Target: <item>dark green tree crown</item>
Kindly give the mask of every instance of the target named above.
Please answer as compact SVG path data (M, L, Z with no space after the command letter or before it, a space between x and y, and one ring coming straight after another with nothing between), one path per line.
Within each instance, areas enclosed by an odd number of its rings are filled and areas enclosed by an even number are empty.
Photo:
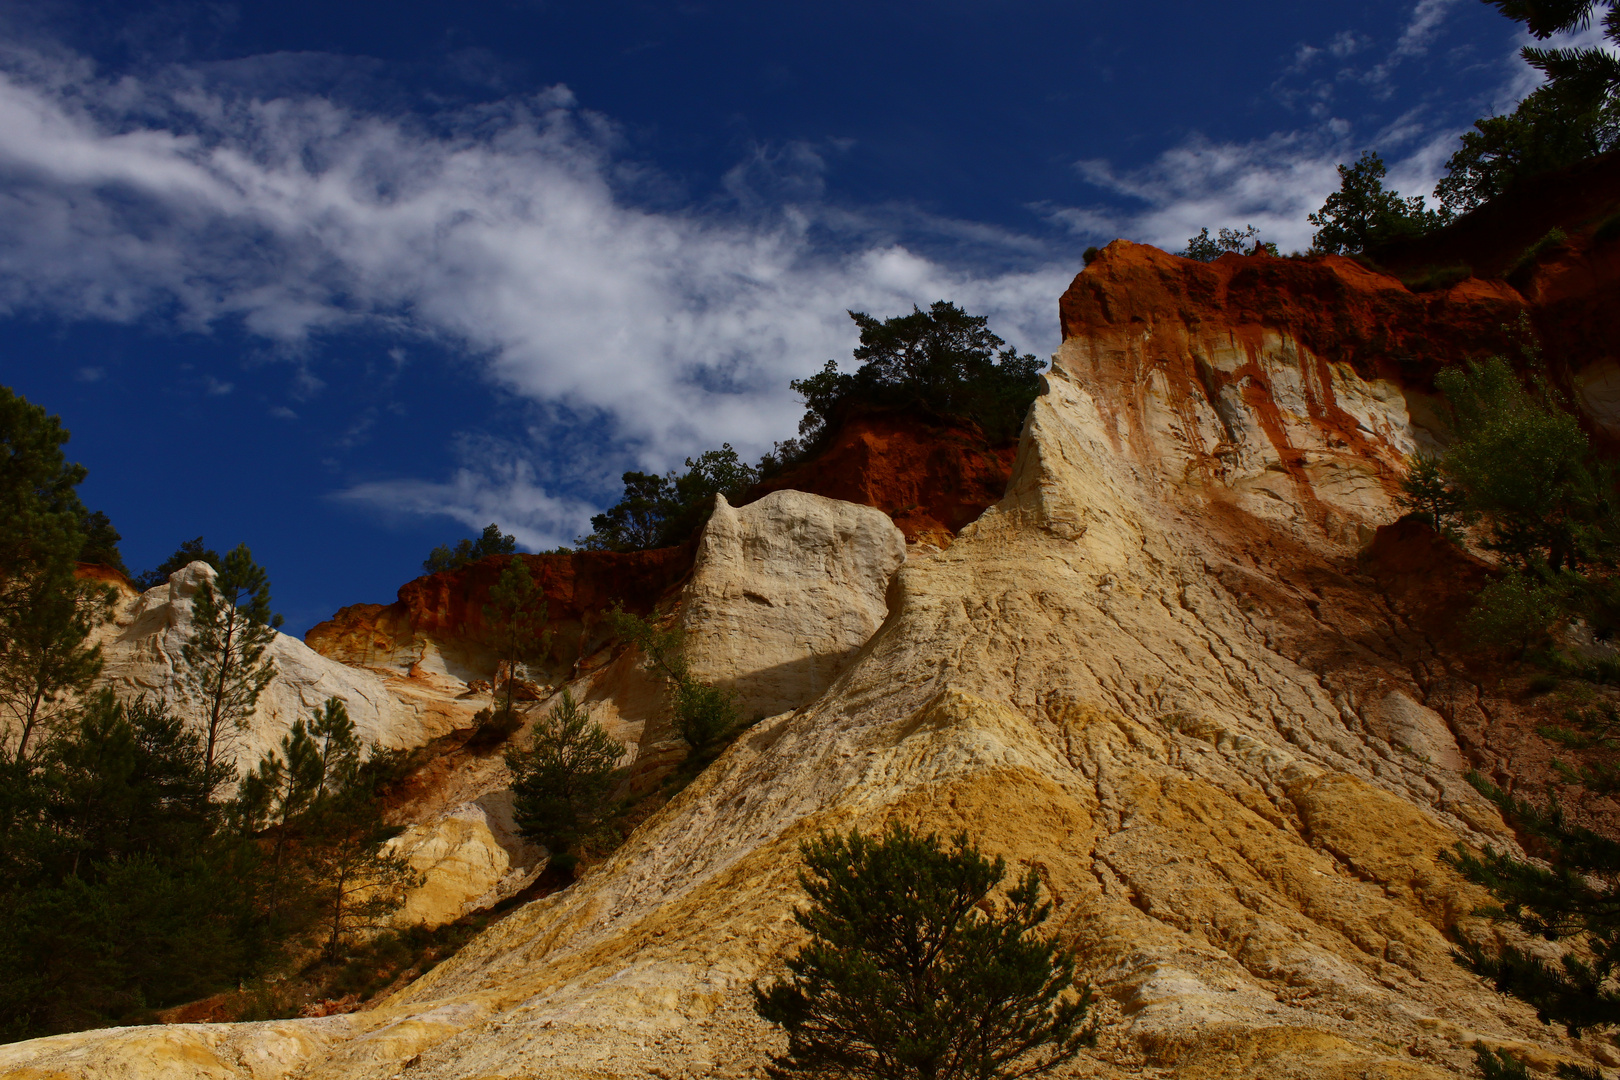
M786 964L787 978L755 988L757 1012L788 1030L789 1049L774 1059L772 1074L779 1077L838 1075L936 1080L1036 1076L1072 1059L1095 1033L1080 1026L1089 1005L1089 991L1075 986L1073 956L1036 932L1051 912L1032 869L997 904L990 896L1007 872L1003 859L985 859L964 833L947 848L937 837L892 824L876 837L824 832L800 845L805 864L799 880L809 902L795 917L810 939Z
M476 540L463 537L453 548L443 545L435 547L423 564L423 569L429 573L448 571L490 556L510 554L516 552L516 538L510 534L503 534L497 523L490 523Z

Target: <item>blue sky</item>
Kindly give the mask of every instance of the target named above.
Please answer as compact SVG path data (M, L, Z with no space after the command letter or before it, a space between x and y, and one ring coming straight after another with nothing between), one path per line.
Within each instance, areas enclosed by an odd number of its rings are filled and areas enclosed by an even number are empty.
M1046 356L1058 345L1056 303L1087 246L1121 236L1178 249L1197 228L1254 224L1288 250L1309 244L1306 216L1336 185L1335 164L1377 148L1404 194L1426 193L1470 120L1510 106L1534 84L1518 57L1519 29L1479 0L1326 0L1313 4L938 2L789 3L506 0L376 4L77 3L31 0L0 5L0 382L61 415L90 474L82 494L123 532L126 560L139 571L199 532L220 549L245 541L271 573L277 605L297 633L348 602L388 602L430 549L495 519L531 550L573 540L614 497L624 468L664 469L726 440L752 458L792 432L800 410L786 384L855 344L847 307L887 316L945 297L981 314L1017 346Z

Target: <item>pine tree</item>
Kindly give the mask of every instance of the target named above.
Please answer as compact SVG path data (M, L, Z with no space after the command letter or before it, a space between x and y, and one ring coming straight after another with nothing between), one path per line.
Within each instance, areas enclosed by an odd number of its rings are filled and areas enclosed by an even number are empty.
M516 730L520 722L514 706L520 665L538 658L545 648L547 608L543 594L534 581L527 563L522 557L512 556L507 561L482 610L485 624L486 640L495 653L498 663L495 693L498 699L491 716L485 722L485 729L492 737L505 738Z
M963 833L947 851L935 835L921 836L893 824L878 838L824 832L800 846L806 865L799 878L811 904L795 916L811 940L787 963L788 977L755 990L757 1012L788 1030L788 1050L774 1059L773 1076L864 1076L889 1080L1018 1077L1039 1075L1073 1058L1093 1038L1093 1028L1081 1028L1091 993L1075 986L1073 956L1035 934L1052 910L1039 899L1039 880L1032 869L996 904L988 898L1006 874L1004 861L985 859Z
M546 846L555 867L570 868L577 860L576 849L582 837L600 822L619 775L618 764L624 754L624 749L564 688L559 702L534 726L529 749L510 748L504 758L512 773L516 821L522 834Z
M326 715L315 724L324 770L315 802L308 815L306 862L309 868L318 929L324 938L323 951L328 960L337 960L344 945L358 932L381 929L405 901L407 892L424 881L404 857L389 851L386 843L401 831L383 820L377 787L386 777L387 756L374 744L368 761L362 763L352 723L341 706L334 712L330 701Z
M1490 848L1477 855L1460 845L1444 855L1468 879L1486 887L1499 902L1477 913L1515 926L1534 937L1567 944L1563 956L1554 964L1514 944L1495 949L1458 931L1457 961L1490 980L1498 990L1532 1004L1543 1023L1562 1023L1573 1038L1590 1029L1620 1026L1620 991L1613 980L1620 971L1620 843L1569 821L1555 797L1542 807L1504 792L1476 773L1468 773L1467 780L1496 805L1545 860L1544 867ZM1612 769L1575 772L1595 795L1620 794Z
M1445 473L1441 458L1420 452L1410 459L1407 475L1403 478L1401 494L1395 500L1406 512L1420 516L1439 535L1457 538L1466 513L1466 498Z
M1533 1005L1544 1023L1562 1023L1574 1038L1584 1030L1620 1027L1620 992L1614 980L1620 973L1620 842L1568 821L1555 790L1544 806L1516 798L1472 772L1466 778L1498 806L1543 862L1540 866L1491 849L1477 855L1460 846L1445 857L1469 879L1488 888L1499 903L1477 912L1491 919L1512 923L1530 936L1567 944L1562 957L1551 963L1531 951L1511 945L1495 949L1460 932L1457 959L1502 990ZM1568 711L1565 724L1541 726L1542 736L1588 757L1580 766L1554 762L1565 781L1582 785L1592 797L1620 796L1620 771L1614 760L1620 748L1620 710L1609 704L1590 709Z
M1312 253L1353 254L1365 252L1377 244L1420 234L1445 223L1445 214L1425 209L1423 196L1402 199L1398 192L1385 189L1382 182L1388 170L1379 155L1368 150L1354 165L1338 165L1341 188L1328 196L1321 210L1308 216L1308 222L1318 227L1313 239Z
M447 545L440 545L434 548L422 565L427 574L444 572L493 555L513 554L516 550L516 538L510 534L503 534L496 522L486 526L477 541L467 538L461 539L453 549Z
M15 763L26 764L38 746L41 731L48 736L69 713L77 696L87 691L103 667L100 646L84 644L95 626L110 618L113 593L107 587L75 579L70 566L59 563L23 572L9 584L12 602L0 614L0 703L7 715L7 733Z
M238 731L246 727L260 696L277 672L273 661L264 656L283 619L271 612L269 583L265 571L255 563L245 543L227 554L217 575L211 580L205 578L191 605L191 634L183 649L186 682L199 703L205 739L205 760L210 775L214 775L221 753L232 744Z
M124 704L105 691L92 695L46 745L35 770L28 814L11 815L0 832L5 871L0 877L0 1030L17 1038L112 1022L136 1010L196 998L253 973L263 944L251 927L253 859L241 846L217 834L217 809L202 796L213 784L204 769L200 733L163 707L146 699Z
M38 745L40 732L48 732L65 717L65 704L88 687L100 670L99 649L84 647L91 630L110 615L111 590L75 579L74 569L87 541L86 527L106 518L88 513L75 492L86 470L65 460L63 449L70 437L57 418L0 386L0 714L5 722L0 737L14 763L25 764Z
M223 562L217 552L207 547L201 535L193 539L182 542L172 554L155 568L142 573L132 578L132 585L138 590L143 592L167 583L173 573L197 561L205 562L219 572Z

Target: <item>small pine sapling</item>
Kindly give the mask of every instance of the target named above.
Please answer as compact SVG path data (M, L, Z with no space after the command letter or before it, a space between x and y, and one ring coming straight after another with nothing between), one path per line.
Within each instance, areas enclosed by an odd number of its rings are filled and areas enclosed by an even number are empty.
M811 903L794 917L811 938L786 964L787 977L755 989L755 1008L763 1018L786 1028L789 1048L773 1059L772 1075L780 1078L828 1075L939 1080L1027 1077L1044 1073L1072 1059L1094 1039L1094 1026L1081 1027L1091 1001L1089 988L1076 987L1073 955L1036 933L1052 909L1040 900L1039 879L1032 869L997 904L989 896L1006 874L1003 859L986 860L963 833L947 850L935 835L922 836L893 824L878 837L824 832L800 845L805 864L799 879Z
M534 725L531 744L527 749L510 748L504 757L513 775L514 815L521 834L546 846L553 866L569 870L577 863L579 842L601 821L620 775L619 764L625 750L564 688L558 703Z
M187 668L183 677L199 706L204 737L206 765L210 775L225 777L220 758L252 716L260 696L278 672L272 659L265 656L283 619L272 612L268 576L254 561L245 543L227 553L214 579L205 578L191 605L191 632L181 651Z
M694 754L701 754L720 742L741 726L741 717L735 692L711 686L693 676L683 646L682 634L678 628L659 629L645 620L615 608L609 615L610 626L617 635L639 647L648 668L665 679L670 688L675 727Z

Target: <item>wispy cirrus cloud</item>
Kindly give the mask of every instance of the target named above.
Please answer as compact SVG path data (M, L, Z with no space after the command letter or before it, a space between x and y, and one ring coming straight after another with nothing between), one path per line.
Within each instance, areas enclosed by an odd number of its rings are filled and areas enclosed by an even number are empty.
M1455 109L1443 113L1425 99L1369 130L1334 114L1332 79L1315 81L1315 89L1279 94L1289 103L1309 101L1312 123L1254 140L1221 142L1194 135L1140 167L1120 170L1105 160L1080 160L1073 166L1080 177L1114 198L1092 206L1040 206L1049 219L1096 242L1121 235L1177 250L1202 228L1240 228L1252 224L1285 251L1307 249L1314 229L1306 220L1340 184L1336 165L1352 161L1367 149L1379 150L1389 169L1387 185L1407 195L1430 195L1467 124ZM1392 44L1372 68L1343 68L1338 75L1358 83L1383 85L1399 66L1430 50L1456 0L1417 0ZM1459 103L1468 117L1509 111L1541 82L1542 76L1519 57L1518 48L1530 40L1522 34L1495 62L1496 78L1485 96ZM1283 78L1303 72L1324 57L1342 58L1369 50L1370 42L1347 31L1320 47L1302 44L1282 70ZM1600 30L1595 28L1558 38L1552 45L1599 45ZM1136 204L1135 209L1119 209L1119 196Z
M626 467L665 468L725 437L750 454L793 432L799 408L786 383L854 344L846 307L890 313L946 296L991 316L997 329L1025 349L1057 345L1053 305L1073 270L1026 236L899 209L836 210L821 203L819 148L797 145L755 155L727 176L724 209L652 210L633 198L648 170L623 158L612 122L581 107L565 87L429 117L372 115L318 96L260 97L203 83L190 74L104 80L79 58L12 52L0 69L0 314L45 311L67 318L133 321L162 315L197 331L231 320L268 341L301 348L329 332L363 325L430 337L477 358L487 379L524 399L562 406L604 424ZM353 488L346 498L402 512L446 514L468 522L494 515L536 544L572 538L589 506L543 489L521 462L467 464L448 481L406 481ZM920 229L996 252L985 271L929 258L896 237ZM208 392L229 393L230 383L209 375Z

